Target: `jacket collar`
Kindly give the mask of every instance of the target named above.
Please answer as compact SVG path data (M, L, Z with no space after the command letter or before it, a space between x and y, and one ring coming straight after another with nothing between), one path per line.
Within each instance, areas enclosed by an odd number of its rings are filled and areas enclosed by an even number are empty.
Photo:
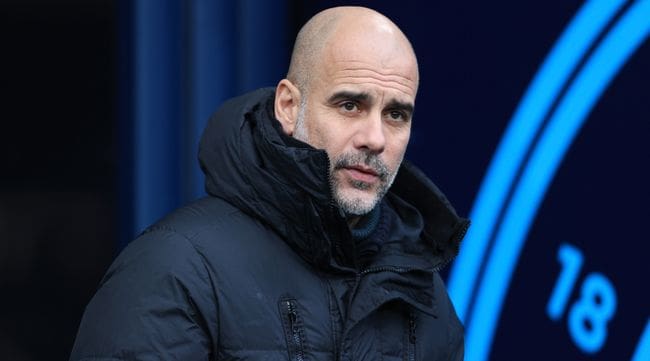
M329 162L326 152L312 147L284 134L273 114L273 88L265 88L228 101L211 118L201 139L199 150L199 160L206 177L206 188L209 194L225 199L246 213L265 223L282 237L304 259L320 269L336 272L350 271L354 252L349 229L342 213L333 201L328 178ZM432 270L446 264L457 254L460 240L467 228L468 221L458 216L440 190L416 167L404 161L387 197L399 198L415 207L423 216L422 243L412 252L407 252L404 261L420 263L424 267ZM390 262L401 263L401 258L391 256Z

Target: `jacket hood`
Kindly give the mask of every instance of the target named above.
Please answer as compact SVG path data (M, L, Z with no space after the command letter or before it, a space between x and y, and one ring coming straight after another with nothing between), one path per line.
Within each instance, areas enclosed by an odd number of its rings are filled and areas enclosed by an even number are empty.
M273 105L274 88L264 88L227 101L210 119L201 139L199 147L199 161L206 178L206 190L210 195L222 198L246 213L266 224L276 232L308 262L321 268L331 266L333 259L339 264L348 262L353 247L349 228L343 214L338 208L332 197L329 182L329 161L327 153L284 134L279 123L275 118ZM429 251L428 264L442 266L457 254L460 242L470 222L458 216L440 190L416 167L404 161L387 196L401 198L419 211L424 221L421 237Z

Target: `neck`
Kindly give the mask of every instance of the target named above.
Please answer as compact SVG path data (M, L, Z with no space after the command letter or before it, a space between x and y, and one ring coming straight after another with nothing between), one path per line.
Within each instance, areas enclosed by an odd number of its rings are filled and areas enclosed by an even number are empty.
M351 228L354 228L361 218L363 216L354 215L352 216L348 216L347 219L348 226Z
M380 215L380 206L378 203L371 211L364 215L352 215L348 216L347 221L348 224L354 240L361 240L366 238L371 235L374 231L379 221Z

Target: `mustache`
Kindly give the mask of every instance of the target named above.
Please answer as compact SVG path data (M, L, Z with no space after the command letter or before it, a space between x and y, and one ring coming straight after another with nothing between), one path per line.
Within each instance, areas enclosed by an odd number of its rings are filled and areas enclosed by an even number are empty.
M384 181L388 178L389 172L388 166L381 160L377 154L369 153L344 153L335 160L333 168L335 170L363 165L372 169L376 173L380 180Z

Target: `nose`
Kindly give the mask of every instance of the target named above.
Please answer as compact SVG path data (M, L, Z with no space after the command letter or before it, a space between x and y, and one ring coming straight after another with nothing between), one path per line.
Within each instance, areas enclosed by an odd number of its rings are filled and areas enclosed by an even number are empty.
M379 153L383 152L386 144L385 130L382 120L381 114L375 114L373 111L364 121L358 122L354 140L354 146L358 149L364 149L373 153Z

